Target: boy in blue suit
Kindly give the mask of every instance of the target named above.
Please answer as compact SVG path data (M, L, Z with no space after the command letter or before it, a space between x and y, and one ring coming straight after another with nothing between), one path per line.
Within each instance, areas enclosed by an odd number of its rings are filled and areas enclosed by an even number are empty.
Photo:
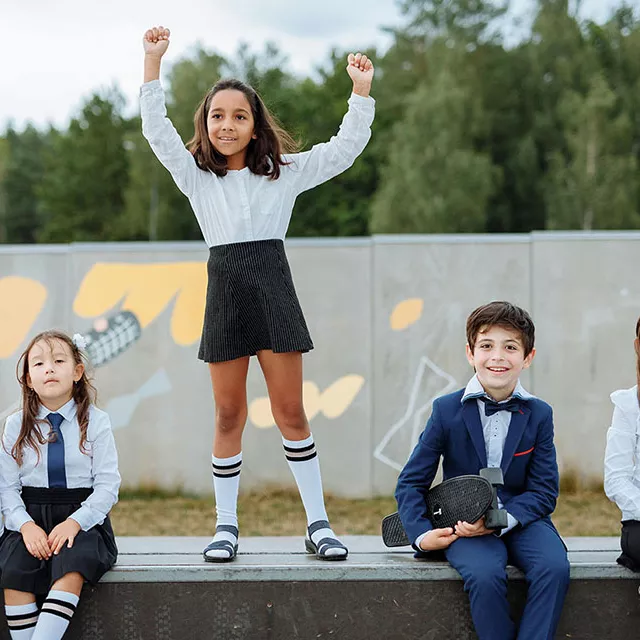
M529 366L534 356L535 327L527 312L507 302L493 302L474 310L467 320L467 359L476 371L466 388L436 399L427 425L399 478L396 493L399 513L408 538L419 553L444 549L448 561L462 575L465 590L469 595L472 618L480 640L511 640L516 637L516 627L508 612L506 567L509 562L524 571L528 585L527 601L517 634L519 640L553 639L569 583L569 566L565 546L550 519L558 497L559 481L553 435L552 407L527 392L518 381L521 371ZM435 477L441 456L443 460L443 479L479 472L483 467L501 467L505 485L498 491L499 507L507 512L508 527L498 532L484 528L484 518L474 523L460 522L452 529L434 529L426 514L426 495Z

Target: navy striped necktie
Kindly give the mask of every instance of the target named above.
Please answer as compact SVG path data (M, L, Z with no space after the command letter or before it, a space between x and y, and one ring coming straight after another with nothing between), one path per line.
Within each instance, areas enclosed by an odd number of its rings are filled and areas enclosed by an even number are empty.
M55 435L55 439L50 440L48 446L48 478L49 488L67 488L65 465L65 459L64 440L60 428L64 418L60 413L48 413L47 419L51 425Z

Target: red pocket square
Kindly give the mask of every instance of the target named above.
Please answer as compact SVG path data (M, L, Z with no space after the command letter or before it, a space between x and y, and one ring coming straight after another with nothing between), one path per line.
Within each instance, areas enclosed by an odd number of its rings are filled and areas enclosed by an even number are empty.
M514 456L515 457L527 455L533 451L535 447L531 447L531 448L525 451L515 453Z

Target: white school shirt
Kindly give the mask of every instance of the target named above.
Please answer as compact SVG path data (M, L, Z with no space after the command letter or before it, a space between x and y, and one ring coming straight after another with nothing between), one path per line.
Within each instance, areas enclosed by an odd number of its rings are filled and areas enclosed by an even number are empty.
M500 468L504 447L513 412L505 410L499 411L488 417L485 412L485 403L479 398L484 397L491 399L485 391L476 375L471 378L465 389L461 403L477 398L478 411L483 430L487 462L487 467ZM518 380L512 396L502 402L506 403L513 398L519 398L526 401L535 397L526 391ZM500 536L505 534L516 526L518 522L514 516L507 512L508 526L500 531ZM416 539L415 543L419 548L419 543L426 534L426 532ZM502 502L498 498L498 507L503 508Z
M299 194L324 182L348 169L362 152L370 138L375 106L374 98L352 94L348 101L348 110L344 117L338 133L328 142L315 145L310 151L282 156L292 164L281 166L281 176L276 180L254 174L246 167L240 170L230 170L225 177L218 177L212 172L199 169L192 155L185 147L179 135L166 115L165 94L158 79L141 85L140 98L143 135L160 161L169 171L178 187L188 198L208 246L267 239L284 239L296 199Z
M93 492L70 517L77 521L85 531L103 522L117 500L121 479L118 470L117 452L108 414L91 405L85 454L79 448L80 436L76 404L73 398L54 413L60 413L64 419L60 426L64 442L67 488L93 488ZM48 443L38 446L40 457L39 462L36 452L30 447L24 447L22 466L18 465L11 455L11 450L17 439L21 428L22 410L7 418L0 451L0 500L6 528L15 531L20 531L21 526L32 519L28 514L21 496L21 490L23 486L48 488ZM41 405L38 418L45 419L50 411ZM45 437L50 433L46 423L37 426Z
M608 498L617 504L622 513L622 520L640 520L640 405L638 399L638 386L629 389L616 391L610 396L614 406L612 422L607 432L607 441L605 454L604 489Z

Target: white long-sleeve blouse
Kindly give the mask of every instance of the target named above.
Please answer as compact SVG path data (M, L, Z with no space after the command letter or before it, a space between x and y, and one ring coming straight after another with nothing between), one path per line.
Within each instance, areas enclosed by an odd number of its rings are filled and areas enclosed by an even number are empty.
M143 134L161 163L168 169L180 190L188 197L208 246L267 239L284 239L289 223L296 198L299 194L328 180L349 168L364 149L371 136L371 125L374 117L375 103L373 98L352 94L348 101L348 110L336 135L328 142L315 145L309 151L283 156L291 164L281 167L281 176L276 180L254 174L246 167L240 170L229 170L226 176L220 177L211 172L199 169L192 155L187 149L166 114L165 95L159 79L141 85L141 113Z

